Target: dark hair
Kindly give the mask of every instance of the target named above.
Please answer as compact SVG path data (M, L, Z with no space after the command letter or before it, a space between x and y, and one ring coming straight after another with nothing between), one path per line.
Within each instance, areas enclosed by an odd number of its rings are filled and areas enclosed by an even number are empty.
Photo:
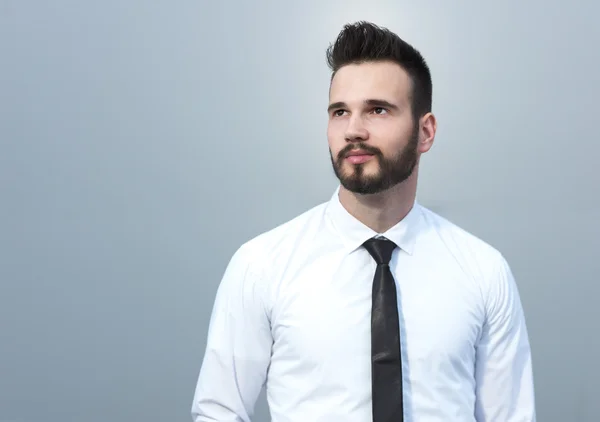
M332 78L340 68L346 65L373 62L390 61L398 64L407 72L410 77L412 84L411 96L413 117L416 119L431 111L432 103L432 82L429 67L420 53L413 47L387 28L380 27L370 22L361 21L345 25L334 43L329 46L326 53L328 65L332 71Z

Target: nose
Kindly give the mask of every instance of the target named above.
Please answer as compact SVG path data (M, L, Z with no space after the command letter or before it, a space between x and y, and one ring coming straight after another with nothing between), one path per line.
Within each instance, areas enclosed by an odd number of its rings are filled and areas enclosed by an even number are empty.
M348 142L360 142L368 140L369 134L360 115L354 115L348 119L348 124L346 128L345 135L345 140Z

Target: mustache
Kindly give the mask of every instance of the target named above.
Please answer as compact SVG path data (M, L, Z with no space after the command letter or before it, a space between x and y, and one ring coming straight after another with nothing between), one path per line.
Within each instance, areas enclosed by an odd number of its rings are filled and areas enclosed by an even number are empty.
M370 145L367 145L363 143L357 143L355 144L350 144L343 148L338 154L338 159L343 160L351 151L358 150L362 150L367 152L376 156L382 156L381 151L377 148Z

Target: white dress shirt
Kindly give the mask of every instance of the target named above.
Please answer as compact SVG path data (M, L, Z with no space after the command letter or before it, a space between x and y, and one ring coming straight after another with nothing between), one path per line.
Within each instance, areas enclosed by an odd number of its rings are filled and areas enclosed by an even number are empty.
M232 257L218 289L210 322L206 348L192 404L193 421L250 422L256 400L265 382L272 422L371 422L371 292L376 263L361 244L373 236L382 235L398 244L389 265L396 280L400 321L405 422L535 422L534 390L530 344L518 290L507 262L498 250L417 203L399 224L384 233L376 233L351 216L339 202L339 187L330 200L313 208L292 220L258 236L241 246Z

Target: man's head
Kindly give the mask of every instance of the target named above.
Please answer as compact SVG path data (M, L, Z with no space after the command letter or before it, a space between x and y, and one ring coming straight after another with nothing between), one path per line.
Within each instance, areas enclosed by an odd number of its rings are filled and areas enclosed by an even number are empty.
M343 187L355 193L372 194L381 192L403 182L411 176L417 165L421 154L430 149L436 129L435 119L431 113L432 97L432 85L430 73L426 62L418 51L387 29L365 22L358 22L344 27L333 44L327 49L327 60L332 73L329 101L328 143L334 170Z

